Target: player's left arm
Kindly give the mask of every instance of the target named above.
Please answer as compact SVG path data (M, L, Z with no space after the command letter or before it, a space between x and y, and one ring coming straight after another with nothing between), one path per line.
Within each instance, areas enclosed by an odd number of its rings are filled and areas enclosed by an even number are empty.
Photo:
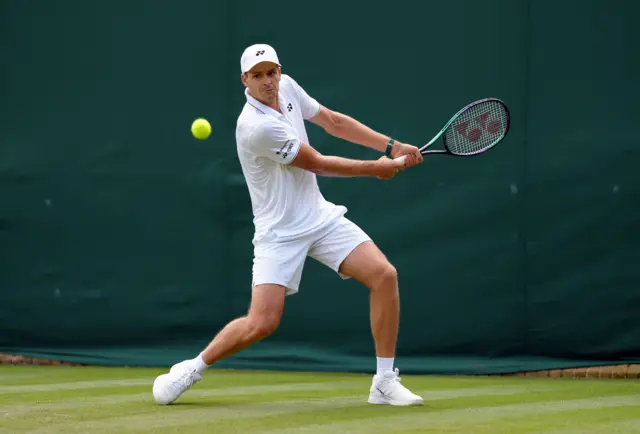
M374 149L384 153L391 138L378 132L377 132L351 117L324 107L318 101L313 98L290 76L286 76L287 83L291 85L296 92L301 108L303 118L320 126L329 134L344 140ZM422 162L423 158L417 147L394 140L391 151L391 158L397 158L403 155L407 155L405 162L405 168Z
M384 153L391 138L374 130L355 119L349 116L329 109L321 105L317 114L308 120L325 129L328 134L347 141L374 149ZM409 167L423 162L423 157L416 146L409 145L395 140L392 146L391 155L394 159L403 155L407 155L406 166Z

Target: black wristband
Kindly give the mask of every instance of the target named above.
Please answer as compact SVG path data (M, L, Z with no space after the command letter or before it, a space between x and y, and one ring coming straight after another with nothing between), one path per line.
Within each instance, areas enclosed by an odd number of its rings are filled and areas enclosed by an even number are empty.
M387 145L385 154L387 157L391 157L391 154L392 146L394 143L395 142L394 139L390 139Z

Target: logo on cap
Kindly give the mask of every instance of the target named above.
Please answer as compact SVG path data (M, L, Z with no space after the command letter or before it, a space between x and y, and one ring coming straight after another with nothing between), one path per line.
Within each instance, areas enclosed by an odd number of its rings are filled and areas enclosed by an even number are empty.
M264 54L265 52L265 50L260 50L256 52L256 56L259 56Z

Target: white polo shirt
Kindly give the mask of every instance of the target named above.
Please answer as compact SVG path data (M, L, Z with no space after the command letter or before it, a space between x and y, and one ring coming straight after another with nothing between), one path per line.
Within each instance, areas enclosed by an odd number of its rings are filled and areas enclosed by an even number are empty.
M286 74L282 74L280 83L279 96L280 113L263 104L254 98L245 90L247 102L238 118L236 130L237 152L247 184L251 200L255 226L254 243L268 236L269 240L286 240L306 235L322 225L345 214L347 210L344 206L338 206L325 200L319 189L315 173L289 165L297 155L301 142L309 143L304 121L317 115L320 109L319 103L307 94L301 86Z

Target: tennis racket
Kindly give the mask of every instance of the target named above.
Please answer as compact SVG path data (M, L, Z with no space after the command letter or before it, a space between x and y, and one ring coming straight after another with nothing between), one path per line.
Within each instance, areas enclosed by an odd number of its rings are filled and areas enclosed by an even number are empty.
M421 155L434 154L444 154L458 156L471 156L478 155L487 151L495 146L505 138L510 128L510 116L508 108L501 100L494 98L486 98L474 102L464 107L453 116L436 136L432 138L430 142L420 148ZM441 136L445 149L427 150ZM407 157L403 155L394 160L403 161Z

